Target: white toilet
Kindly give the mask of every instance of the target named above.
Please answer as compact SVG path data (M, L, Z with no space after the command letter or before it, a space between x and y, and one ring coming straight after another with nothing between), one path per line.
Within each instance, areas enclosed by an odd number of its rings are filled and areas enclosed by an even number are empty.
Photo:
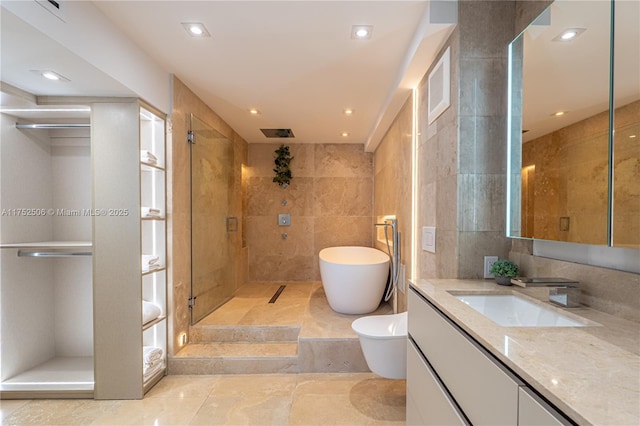
M383 377L393 379L406 379L407 318L407 311L399 314L366 316L353 321L352 328L358 336L365 359L371 371Z

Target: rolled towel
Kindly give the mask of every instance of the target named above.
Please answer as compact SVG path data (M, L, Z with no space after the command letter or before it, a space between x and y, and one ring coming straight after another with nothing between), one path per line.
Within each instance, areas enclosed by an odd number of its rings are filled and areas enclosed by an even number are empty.
M159 264L159 260L160 260L159 256L155 255L144 255L143 253L142 258L142 264L143 266L148 265L155 265Z
M143 162L151 164L157 164L157 157L150 152L146 150L141 150L140 153L140 160Z
M143 362L145 366L150 365L159 360L162 360L163 356L163 350L160 348L152 346L143 346Z
M158 208L148 207L141 207L141 217L162 217L162 210Z
M155 255L144 255L144 253L141 257L141 263L142 271L144 272L148 272L152 270L158 269L161 267L160 260L159 256Z
M143 324L145 324L156 319L161 315L162 311L161 307L154 303L143 300L142 303L142 312Z
M164 362L163 360L159 360L148 366L143 366L143 381L146 382L154 376L160 371L164 368Z

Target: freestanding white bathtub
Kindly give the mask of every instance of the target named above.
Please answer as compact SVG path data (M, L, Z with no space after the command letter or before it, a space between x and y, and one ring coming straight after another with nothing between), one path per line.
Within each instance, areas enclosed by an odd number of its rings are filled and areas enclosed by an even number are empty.
M382 299L389 272L389 255L379 250L367 247L346 246L326 248L320 251L319 256L320 269L322 284L330 306L336 312L346 314L364 314L372 312L377 309Z

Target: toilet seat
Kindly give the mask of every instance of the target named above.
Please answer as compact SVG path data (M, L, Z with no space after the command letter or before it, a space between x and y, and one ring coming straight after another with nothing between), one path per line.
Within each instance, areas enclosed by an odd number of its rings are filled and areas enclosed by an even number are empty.
M352 321L352 328L358 336L365 360L370 370L376 374L389 379L406 379L406 374L407 322L407 311L399 314L366 316Z
M407 337L407 311L402 313L390 315L377 315L362 317L356 320L352 324L352 328L356 334L374 339L403 339Z

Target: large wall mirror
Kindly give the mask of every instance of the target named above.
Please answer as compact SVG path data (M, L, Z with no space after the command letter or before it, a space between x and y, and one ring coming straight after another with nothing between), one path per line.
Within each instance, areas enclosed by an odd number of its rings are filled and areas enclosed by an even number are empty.
M521 34L510 45L509 193L508 236L640 249L640 28L637 21L640 14L640 2L619 0L586 1L556 0Z

